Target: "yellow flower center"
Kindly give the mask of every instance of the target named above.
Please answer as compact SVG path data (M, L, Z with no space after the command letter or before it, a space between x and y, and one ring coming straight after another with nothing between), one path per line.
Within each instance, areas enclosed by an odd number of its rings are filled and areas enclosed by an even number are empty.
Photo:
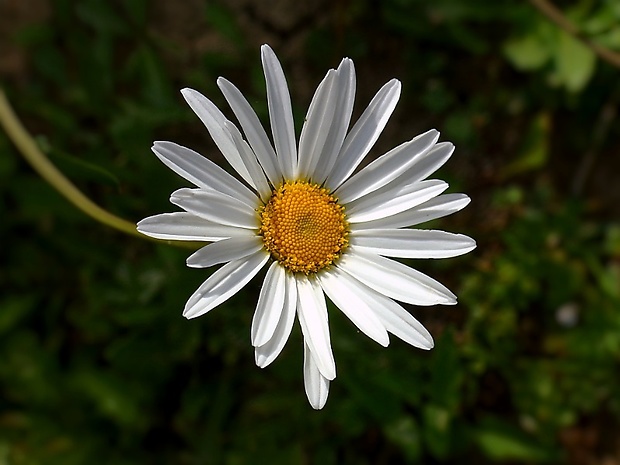
M344 209L328 191L317 184L299 181L285 183L273 191L272 195L266 205L260 208L259 212L261 223L260 231L265 247L275 259L292 272L314 273L331 264L338 258L348 243L348 224L345 218Z

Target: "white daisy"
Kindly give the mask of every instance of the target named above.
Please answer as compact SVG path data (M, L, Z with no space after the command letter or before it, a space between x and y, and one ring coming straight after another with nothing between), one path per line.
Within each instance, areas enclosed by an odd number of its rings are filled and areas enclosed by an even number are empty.
M314 409L322 409L327 399L330 381L337 376L331 345L325 294L364 334L386 347L391 333L417 348L431 349L434 341L428 331L396 301L417 305L456 304L456 296L437 281L391 258L445 258L464 254L475 248L475 241L466 236L434 230L410 229L415 225L459 211L471 201L465 194L442 194L448 187L447 182L425 179L447 161L455 147L449 142L436 143L440 134L433 129L402 144L353 174L384 128L399 99L401 84L395 78L382 87L349 132L356 83L353 62L346 57L336 70L330 69L313 96L297 145L289 93L282 67L269 45L261 47L273 144L247 101L234 85L220 76L217 82L239 122L244 134L208 99L193 89L181 90L185 99L204 124L221 152L246 184L196 152L171 142L154 142L153 151L163 163L197 187L177 189L169 200L185 211L152 216L137 223L139 231L153 238L210 242L187 259L187 266L201 268L222 264L189 299L182 314L189 319L201 316L239 292L263 267L267 268L251 327L251 340L257 365L262 368L273 362L285 345L297 313L304 339L304 376L307 398Z

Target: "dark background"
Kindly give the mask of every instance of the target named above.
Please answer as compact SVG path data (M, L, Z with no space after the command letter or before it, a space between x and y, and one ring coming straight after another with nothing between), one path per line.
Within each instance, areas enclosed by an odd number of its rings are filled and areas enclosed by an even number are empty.
M152 140L174 140L222 162L204 127L182 100L178 89L188 86L199 90L230 114L214 81L221 74L237 84L266 123L267 115L259 46L268 42L278 54L287 76L298 123L302 120L317 83L344 55L354 59L358 75L357 116L381 84L396 76L404 84L401 101L371 156L376 156L433 126L458 147L438 176L451 182L450 192L466 192L473 201L464 211L427 226L474 236L479 248L462 258L410 263L446 284L459 296L459 306L443 308L409 308L435 335L436 348L426 353L394 339L386 350L364 337L334 308L329 311L338 374L325 409L317 413L308 406L303 389L301 338L298 325L279 360L264 370L255 367L248 333L261 279L205 317L187 322L180 314L187 298L212 270L190 270L183 265L189 250L140 240L98 224L74 208L33 171L1 131L0 141L0 464L282 464L519 463L620 464L620 211L618 102L620 98L619 71L545 18L532 2L520 0L374 0L102 1L0 0L0 84L47 156L92 199L110 211L131 221L175 208L166 201L171 191L187 184L163 166L150 151ZM557 2L561 11L589 40L620 54L620 4L614 0Z

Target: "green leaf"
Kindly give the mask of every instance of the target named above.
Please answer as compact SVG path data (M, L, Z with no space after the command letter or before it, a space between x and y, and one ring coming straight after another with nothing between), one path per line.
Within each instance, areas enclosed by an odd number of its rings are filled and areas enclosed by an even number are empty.
M545 462L555 459L554 454L546 448L538 444L530 437L526 435L519 429L506 424L493 421L475 433L476 440L483 453L492 460L504 461L509 460L539 462Z
M541 38L537 33L531 33L521 37L508 40L503 47L504 56L518 69L524 71L531 71L539 69L546 64L550 57L550 50L546 43Z
M556 77L561 85L562 83L566 89L572 92L579 92L585 87L591 78L595 68L596 58L593 52L579 41L565 32L560 32L559 41L557 53L555 57L555 67Z

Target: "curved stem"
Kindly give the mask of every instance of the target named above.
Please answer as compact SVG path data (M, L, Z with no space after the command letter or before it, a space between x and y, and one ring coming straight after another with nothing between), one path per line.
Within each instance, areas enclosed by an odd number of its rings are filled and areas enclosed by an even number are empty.
M532 5L540 12L550 20L573 37L577 39L594 52L597 56L615 67L620 68L620 54L602 46L591 40L582 33L554 4L547 0L529 0Z
M196 248L196 244L188 242L176 242L153 239L138 232L135 224L111 213L97 205L86 196L66 177L48 159L39 148L33 138L26 130L13 110L2 89L0 87L0 123L11 140L23 156L40 176L44 179L74 205L83 212L97 221L127 234L145 239L186 247Z

